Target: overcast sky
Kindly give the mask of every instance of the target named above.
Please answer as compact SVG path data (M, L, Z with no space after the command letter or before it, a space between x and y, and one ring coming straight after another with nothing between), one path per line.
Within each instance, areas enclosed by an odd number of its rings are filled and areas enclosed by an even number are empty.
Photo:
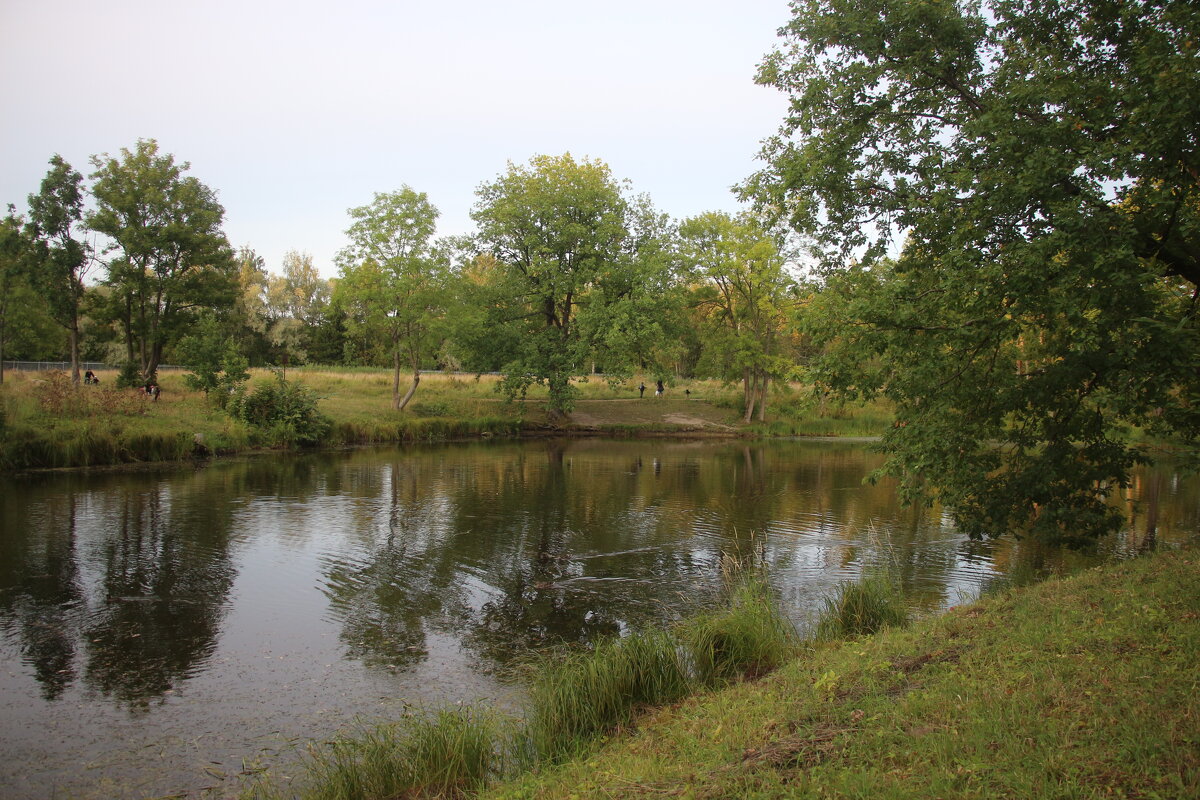
M566 0L422 0L311 2L304 0L0 0L0 202L25 211L27 194L37 191L51 155L58 152L87 177L90 156L133 147L139 138L153 138L217 193L226 210L225 230L234 246L251 245L277 273L286 250L308 251L324 275L334 275L333 256L345 243L346 210L405 184L428 195L441 212L438 235L470 232L475 187L538 153L599 158L674 218L738 206L729 189L753 172L761 140L775 132L786 110L782 94L753 84L754 71L788 17L787 0L617 0L583 3Z

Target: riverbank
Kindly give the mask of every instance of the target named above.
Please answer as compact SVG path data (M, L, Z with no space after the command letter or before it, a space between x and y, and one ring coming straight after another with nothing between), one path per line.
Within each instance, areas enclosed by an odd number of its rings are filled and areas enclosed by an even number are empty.
M581 397L575 410L567 419L551 419L546 410L544 391L532 390L526 403L507 403L497 392L498 377L431 374L423 377L419 391L405 412L390 409L391 372L378 369L342 370L307 368L288 370L287 378L310 387L320 397L319 408L333 422L318 446L329 447L379 443L452 440L494 436L565 435L651 436L873 435L889 424L886 409L821 408L801 386L777 389L768 422L747 424L741 421L738 388L715 381L681 381L669 386L664 397L640 396L637 378L613 386L600 378L577 382ZM185 384L182 372L160 374L161 396L154 402L134 390L115 390L116 372L99 372L100 385L73 388L46 373L9 373L0 392L0 470L90 466L170 460L293 447L274 431L258 429L226 414ZM255 370L250 385L275 379L269 371Z
M1200 554L1194 547L1094 569L1072 577L1000 593L904 629L820 647L765 678L648 713L629 731L594 753L496 787L479 796L496 800L611 797L766 798L786 797L959 798L1196 797L1200 792L1200 705L1195 655L1200 651Z

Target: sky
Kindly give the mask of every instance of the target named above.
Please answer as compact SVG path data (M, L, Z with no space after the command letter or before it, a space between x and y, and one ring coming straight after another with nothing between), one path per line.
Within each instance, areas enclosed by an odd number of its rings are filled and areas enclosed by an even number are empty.
M440 212L438 235L471 233L476 187L537 154L597 158L677 220L709 210L739 210L730 188L755 172L761 141L775 133L787 110L784 95L753 83L756 67L777 42L776 30L789 19L788 0L611 0L602 3L567 0L393 0L285 0L0 0L0 207L11 203L23 212L57 152L87 177L93 170L90 160L152 138L216 193L226 212L225 231L234 247L252 246L277 273L288 250L308 252L324 276L335 276L334 255L346 244L347 210L406 185L426 194Z

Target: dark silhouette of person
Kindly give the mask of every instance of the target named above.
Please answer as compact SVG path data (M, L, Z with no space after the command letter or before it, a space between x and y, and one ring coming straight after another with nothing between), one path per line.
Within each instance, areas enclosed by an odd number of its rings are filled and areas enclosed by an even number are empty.
M661 397L665 390L664 384L661 379L656 382L656 388L655 397Z
M645 386L644 382L639 384L638 388L639 392L639 398L644 397Z

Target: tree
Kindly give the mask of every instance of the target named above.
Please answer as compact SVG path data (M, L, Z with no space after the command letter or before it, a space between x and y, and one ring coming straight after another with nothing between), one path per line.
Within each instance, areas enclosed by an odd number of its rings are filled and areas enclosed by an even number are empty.
M705 328L708 356L723 362L722 377L740 376L744 386L744 422L751 422L757 406L760 420L765 420L770 379L783 377L794 364L783 352L782 344L795 300L779 240L750 218L736 218L722 212L710 212L682 222L683 255L695 284L692 301Z
M350 242L337 256L340 272L338 301L348 314L348 326L354 329L382 331L391 344L393 368L393 408L402 411L418 389L422 362L435 342L434 329L443 315L445 265L434 253L431 244L438 212L425 195L405 186L393 193L376 193L372 204L348 210L353 222L347 232ZM405 361L412 372L412 381L404 397L400 396L400 371Z
M10 205L7 214L0 222L0 385L4 380L5 346L8 340L9 324L15 307L14 300L23 299L19 293L26 285L28 263L32 249L32 245L27 234L25 222L16 212L14 207Z
M166 345L182 334L199 310L232 307L237 295L237 267L222 228L224 210L211 189L185 173L191 166L185 162L177 165L172 154L160 155L155 140L139 140L134 150L122 149L120 159L106 155L93 157L93 193L98 208L87 217L88 227L113 239L111 250L121 253L109 263L108 282L114 287L131 362L136 358L144 378L154 375Z
M822 371L829 384L851 396L886 395L896 403L897 421L882 443L906 497L941 498L973 537L1013 532L1079 541L1118 524L1103 498L1109 488L1126 483L1132 463L1147 457L1121 433L1130 424L1195 440L1200 429L1200 330L1195 317L1200 297L1200 106L1189 99L1200 95L1200 6L1175 0L996 0L987 3L800 0L783 35L787 44L764 61L758 79L787 93L792 107L779 135L764 146L769 167L751 179L745 191L823 244L830 273L823 304L830 350Z
M41 184L39 193L29 195L30 233L40 246L40 256L32 278L47 304L54 319L67 331L72 382L78 384L80 379L79 336L80 307L85 291L84 280L93 263L91 248L81 237L80 227L83 217L84 192L82 186L82 176L57 154L50 159L51 167Z
M203 391L209 400L216 391L218 405L224 407L233 394L240 391L249 378L248 361L238 348L235 338L229 334L225 325L212 313L205 313L199 317L192 332L182 337L177 345L177 353L182 362L191 368L191 372L184 376L185 383L192 389Z
M291 357L298 363L307 360L307 344L313 329L319 320L322 308L329 303L330 291L329 282L322 278L314 265L311 254L291 250L284 254L282 275L270 275L267 287L267 308L271 322L266 336L274 346L280 350L285 365Z
M234 256L238 272L238 289L232 312L232 320L241 351L246 354L252 364L261 365L267 362L269 346L266 337L270 321L267 303L269 276L265 267L265 260L251 248L242 246Z
M615 288L626 276L631 261L627 247L629 206L607 165L597 160L576 160L570 155L533 157L527 166L509 163L507 172L477 190L478 201L471 215L479 227L479 240L497 261L496 331L507 330L518 335L516 358L505 366L505 384L511 396L522 395L531 382L547 384L551 413L567 413L573 408L575 392L569 381L588 364L593 344L606 326L588 323L587 315L598 316L608 310L603 287Z

